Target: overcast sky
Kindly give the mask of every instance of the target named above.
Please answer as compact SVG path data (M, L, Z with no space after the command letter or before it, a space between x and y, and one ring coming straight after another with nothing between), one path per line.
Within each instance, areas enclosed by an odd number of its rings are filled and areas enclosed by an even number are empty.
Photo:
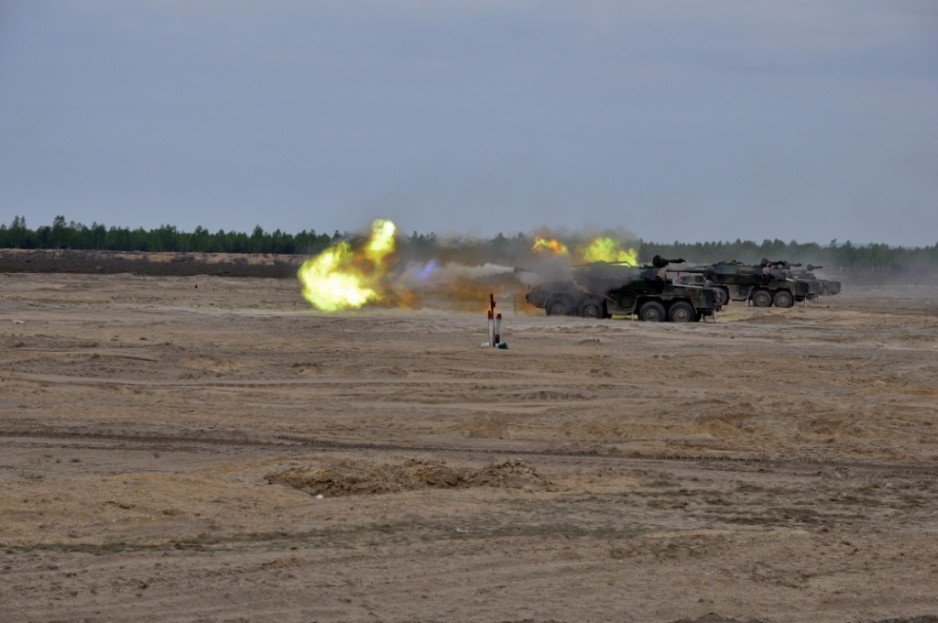
M649 241L783 238L826 243L832 239L912 245L938 243L938 2L844 0L689 2L380 1L292 2L78 0L62 2L0 0L0 221L8 223L19 213L32 226L50 223L56 213L77 221L149 227L165 223L210 229L359 230L377 216L393 218L404 230L489 234L549 227L626 227Z

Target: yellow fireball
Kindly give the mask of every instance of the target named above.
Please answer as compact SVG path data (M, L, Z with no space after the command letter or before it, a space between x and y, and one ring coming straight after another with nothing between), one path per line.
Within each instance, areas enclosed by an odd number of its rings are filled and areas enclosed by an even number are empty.
M632 248L625 249L618 240L610 237L598 237L591 241L590 244L580 251L581 259L585 262L595 262L599 261L610 262L622 262L634 265L638 265L638 258L636 250Z
M540 236L537 236L531 250L537 252L549 252L556 255L567 255L569 251L568 247L560 241L556 239L545 238Z
M348 241L338 241L318 255L305 261L296 273L302 285L302 295L311 304L319 310L331 312L359 308L367 303L381 301L381 279L386 270L386 257L394 252L396 227L390 220L378 219L372 225L371 235L361 249L354 249Z

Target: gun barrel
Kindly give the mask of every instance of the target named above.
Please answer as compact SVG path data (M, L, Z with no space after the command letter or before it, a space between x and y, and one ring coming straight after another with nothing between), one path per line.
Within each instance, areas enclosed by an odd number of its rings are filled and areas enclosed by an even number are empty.
M652 261L652 265L656 268L664 268L671 264L684 263L685 260L682 258L670 259L661 257L660 255L655 255Z

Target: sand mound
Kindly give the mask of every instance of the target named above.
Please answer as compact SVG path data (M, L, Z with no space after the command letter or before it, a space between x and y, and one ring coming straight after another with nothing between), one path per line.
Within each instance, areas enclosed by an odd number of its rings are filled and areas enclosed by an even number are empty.
M547 490L553 487L552 483L521 461L510 459L478 469L449 466L445 462L408 459L400 463L376 465L350 461L342 461L326 467L305 469L300 468L269 474L266 478L270 484L284 484L315 495L338 496L389 493L429 488L460 488L476 486L536 490Z
M523 400L547 401L556 400L588 400L594 397L591 393L582 391L559 390L555 389L541 388L543 389L528 389L515 392L511 395Z

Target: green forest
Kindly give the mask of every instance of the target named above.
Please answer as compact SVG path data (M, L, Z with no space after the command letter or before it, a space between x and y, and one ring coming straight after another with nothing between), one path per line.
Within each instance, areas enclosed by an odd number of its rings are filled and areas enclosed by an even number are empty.
M116 227L93 223L89 226L57 216L51 224L30 229L24 217L16 216L10 224L0 224L0 248L104 250L117 251L239 253L257 253L314 255L339 239L356 237L348 232L319 233L314 230L304 230L294 234L278 230L266 231L258 225L251 233L219 230L213 233L200 226L188 233L169 224L153 229ZM671 258L681 257L694 262L713 262L730 258L753 263L765 258L819 263L839 270L900 271L938 265L938 246L910 247L831 241L827 244L788 242L776 239L759 242L741 240L686 243L657 243L637 239L625 243L636 248L642 261L648 261L656 254ZM453 239L415 232L401 239L401 251L414 259L446 258L465 261L476 260L518 262L529 256L533 238L530 234L497 235L490 239Z

